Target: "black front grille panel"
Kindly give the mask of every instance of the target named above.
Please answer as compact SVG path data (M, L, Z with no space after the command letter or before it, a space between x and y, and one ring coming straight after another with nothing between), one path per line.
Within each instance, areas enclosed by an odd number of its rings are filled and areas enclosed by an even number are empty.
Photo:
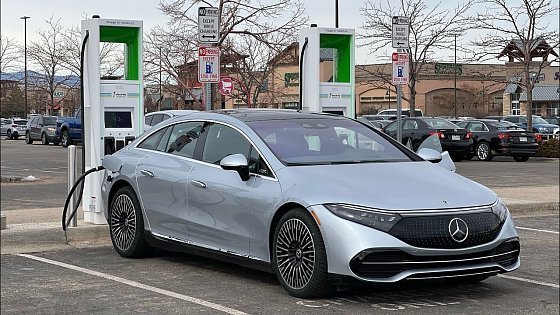
M394 276L404 271L411 270L418 270L434 268L465 267L472 265L490 263L496 263L505 268L512 265L517 261L520 251L520 245L518 240L511 240L503 243L491 250L469 254L455 255L441 255L419 256L413 255L400 250L390 249L375 249L362 251L351 260L350 265L351 270L358 276L366 278L386 278Z
M503 223L494 213L489 212L451 215L439 215L412 217L406 217L399 221L389 232L389 234L412 246L426 248L440 248L444 249L463 248L479 245L490 242L496 238L501 230ZM453 240L449 232L449 223L454 218L460 218L468 225L468 237L462 242L457 242Z

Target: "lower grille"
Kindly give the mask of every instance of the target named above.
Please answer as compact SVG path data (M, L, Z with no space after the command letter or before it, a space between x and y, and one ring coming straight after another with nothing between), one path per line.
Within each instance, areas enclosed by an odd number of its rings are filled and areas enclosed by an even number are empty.
M464 248L479 245L490 242L496 238L501 230L503 223L494 213L490 212L450 215L427 216L411 217L406 217L399 221L388 233L393 236L412 246L426 248L439 248L443 249ZM468 236L463 242L459 243L454 241L449 232L449 222L455 218L460 218L468 225Z
M351 270L358 276L366 278L386 278L391 277L408 270L418 270L436 268L465 267L478 264L492 263L496 263L503 267L507 267L512 265L518 260L520 249L520 245L518 240L512 240L503 243L491 250L476 253L457 255L444 255L418 256L410 254L400 250L388 249L374 249L362 251L351 260L350 265Z

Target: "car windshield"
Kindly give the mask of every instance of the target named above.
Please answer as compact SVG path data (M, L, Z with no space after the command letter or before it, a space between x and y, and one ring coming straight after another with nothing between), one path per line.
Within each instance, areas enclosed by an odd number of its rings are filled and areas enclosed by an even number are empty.
M542 118L540 117L533 117L533 124L548 124L548 122Z
M15 120L14 122L15 124L25 126L27 123L27 121L25 120Z
M423 120L425 121L424 122L430 126L430 127L438 129L454 129L461 128L456 125L444 119L438 118L427 118Z
M358 122L348 119L322 118L310 118L286 120L273 120L248 122L248 124L264 141L279 159L288 166L303 165L367 163L411 161L410 157L375 131Z
M56 126L57 121L56 117L43 117L43 124L46 126Z

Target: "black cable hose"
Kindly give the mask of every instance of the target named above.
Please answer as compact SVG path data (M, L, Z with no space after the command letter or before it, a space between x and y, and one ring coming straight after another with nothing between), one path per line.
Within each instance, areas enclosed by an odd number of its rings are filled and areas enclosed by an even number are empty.
M299 99L299 108L300 112L302 110L303 90L303 73L304 75L303 63L305 51L308 43L308 37L306 37L302 49L300 56L300 65L299 63L300 70Z
M82 181L88 173L86 175L85 168L85 125L84 112L85 108L84 97L84 56L85 52L86 44L89 38L89 30L87 30L83 40L80 55L80 111L81 129L82 157L81 172L82 174L78 180L74 184L70 192L67 197L62 217L62 227L65 232L69 223L76 213L78 209L82 199L84 187L84 184L81 185L79 194L73 210L70 216L66 222L65 222L68 204L72 195L73 194L78 183Z
M77 187L85 178L85 177L91 173L99 171L104 169L103 165L90 169L79 177L73 185L66 199L63 211L62 218L62 227L65 232L68 225L78 209L77 206L74 208L67 221L65 221L66 215L68 210L68 206L71 198ZM81 195L80 193L78 202L75 204L79 205L81 199ZM81 191L83 192L83 185L81 185Z

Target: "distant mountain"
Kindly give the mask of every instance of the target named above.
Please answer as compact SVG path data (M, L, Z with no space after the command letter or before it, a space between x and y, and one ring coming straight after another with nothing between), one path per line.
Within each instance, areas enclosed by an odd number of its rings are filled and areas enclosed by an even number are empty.
M71 75L64 76L62 75L56 75L55 78L55 82L58 84L62 83L63 84L70 87L78 87L80 80L79 76ZM0 81L8 80L11 81L17 81L23 84L25 75L23 70L18 72L6 72L0 73ZM46 83L45 76L46 75L30 70L27 71L28 77L28 85L42 85Z

